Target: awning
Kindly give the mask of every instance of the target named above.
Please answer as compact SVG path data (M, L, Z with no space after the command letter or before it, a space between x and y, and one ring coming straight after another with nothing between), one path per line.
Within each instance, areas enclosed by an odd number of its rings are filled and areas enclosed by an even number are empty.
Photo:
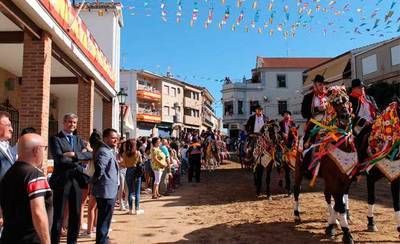
M314 68L307 71L306 74L307 77L305 82L304 83L304 87L310 86L312 83L316 75L323 75L326 83L332 83L340 80L344 78L344 76L345 70L351 59L351 53L346 53L330 60L330 61L320 66L318 66Z

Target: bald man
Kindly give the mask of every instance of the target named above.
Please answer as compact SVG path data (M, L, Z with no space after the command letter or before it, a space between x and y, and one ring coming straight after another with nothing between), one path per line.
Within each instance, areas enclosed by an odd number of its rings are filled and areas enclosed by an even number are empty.
M21 137L19 141L18 151L19 159L11 167L4 177L0 185L0 203L3 211L4 221L4 229L1 238L1 243L41 243L50 244L49 220L52 216L52 193L46 178L41 170L44 157L44 153L47 148L46 144L40 135L32 133L28 133Z

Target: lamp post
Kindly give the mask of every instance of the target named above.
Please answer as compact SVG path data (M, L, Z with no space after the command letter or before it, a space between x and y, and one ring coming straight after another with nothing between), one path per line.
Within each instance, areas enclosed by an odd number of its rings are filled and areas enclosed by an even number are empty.
M123 129L123 109L126 103L126 99L128 95L125 91L125 89L123 88L121 88L117 95L119 101L120 109L120 126L121 140L124 136Z

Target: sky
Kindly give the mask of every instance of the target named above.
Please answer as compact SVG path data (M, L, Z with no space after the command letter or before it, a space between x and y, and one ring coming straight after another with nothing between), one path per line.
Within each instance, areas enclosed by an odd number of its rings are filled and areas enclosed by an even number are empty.
M265 0L261 1L237 0L220 0L216 1L206 0L158 0L122 0L124 24L121 35L122 44L121 51L121 66L126 69L143 69L165 75L168 70L177 78L193 84L207 87L215 98L215 108L218 116L222 115L221 93L223 77L229 76L232 80L239 81L245 76L250 79L252 70L255 66L257 56L268 57L334 57L354 48L395 37L400 35L400 0L348 0L344 1L320 0ZM209 24L205 29L207 19ZM177 16L181 16L178 23Z

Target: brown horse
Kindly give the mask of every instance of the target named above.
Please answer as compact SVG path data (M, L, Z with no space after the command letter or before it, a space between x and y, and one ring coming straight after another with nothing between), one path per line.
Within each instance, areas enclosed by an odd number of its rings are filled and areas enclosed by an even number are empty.
M368 213L367 217L368 219L368 231L373 232L378 231L376 224L375 224L373 211L375 202L375 182L382 178L386 177L390 182L395 219L397 226L397 230L400 234L400 178L399 153L394 151L399 149L395 144L400 142L400 117L400 106L399 102L392 102L377 118L373 124L367 131L371 131L367 142L369 146L368 151L362 150L366 155L369 151L373 156L366 161L371 163L371 159L375 157L382 158L375 164L366 164L367 170ZM390 155L395 155L394 159L390 159ZM367 148L361 146L359 148Z
M211 170L209 171L214 170L218 167L219 167L221 159L220 157L219 148L215 140L212 139L207 142L204 149L204 157L205 165L206 169Z
M312 163L302 159L301 153L298 154L295 170L294 201L294 208L295 224L301 223L299 205L299 198L301 182L304 176L311 166L315 165L313 177L313 181L317 175L324 179L325 185L324 193L330 215L328 219L328 226L326 229L326 233L330 239L335 235L336 222L338 217L343 233L343 243L354 243L348 225L343 197L350 182L349 176L340 169L340 159L346 157L357 162L357 156L353 142L353 138L350 127L351 121L351 107L349 102L349 98L344 87L338 86L333 86L328 89L328 107L325 116L326 120L334 123L334 127L327 127L323 125L315 125L319 130L318 135L320 144L312 145L305 151L305 158L311 159ZM331 197L333 196L335 203L333 207L331 204ZM341 154L343 157L337 157ZM307 155L311 152L311 156Z

